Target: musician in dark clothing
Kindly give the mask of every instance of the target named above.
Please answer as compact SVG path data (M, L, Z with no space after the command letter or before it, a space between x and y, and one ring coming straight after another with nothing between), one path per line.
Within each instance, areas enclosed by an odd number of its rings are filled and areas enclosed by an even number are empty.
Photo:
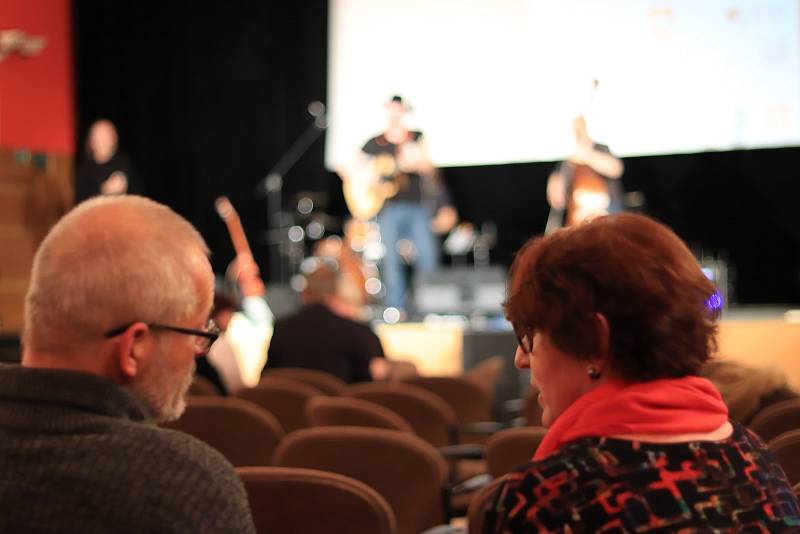
M439 230L431 227L431 219L440 220L442 216L451 221L449 226L454 226L457 215L451 203L436 206L436 200L430 198L442 190L436 169L430 161L422 132L408 129L403 118L410 109L400 96L394 96L388 104L389 122L384 132L368 141L362 148L362 153L384 181L391 182L397 192L386 201L378 216L378 223L386 250L382 265L382 275L387 290L385 304L402 309L406 306L406 282L401 253L397 246L403 238L410 239L416 250L415 267L419 272L431 271L439 265L439 244L433 232ZM436 207L436 212L431 212L432 205Z
M574 118L573 127L576 143L575 152L566 160L559 163L550 175L547 184L547 199L551 209L547 225L546 234L566 224L565 213L570 207L570 201L574 191L576 173L587 168L602 181L602 192L590 192L582 199L572 199L578 204L583 204L577 209L581 212L573 215L572 221L582 220L589 216L623 212L623 190L620 178L625 170L621 160L613 155L607 146L594 142L588 134L584 116Z
M96 195L131 194L142 194L142 188L135 176L131 164L127 155L118 149L118 136L115 127L109 120L102 119L97 121L91 126L87 139L87 156L77 169L75 185L75 198L77 203Z

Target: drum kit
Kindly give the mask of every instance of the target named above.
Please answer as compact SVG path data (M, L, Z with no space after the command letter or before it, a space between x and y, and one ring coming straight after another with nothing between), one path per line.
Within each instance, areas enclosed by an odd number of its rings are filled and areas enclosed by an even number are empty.
M367 307L379 304L385 294L385 287L381 277L380 264L386 253L386 244L382 239L380 228L375 219L348 218L344 223L338 218L326 213L327 194L315 192L301 192L294 196L291 204L293 212L287 215L286 234L286 246L283 251L288 260L292 277L289 284L297 291L302 291L304 276L320 258L335 262L342 274L340 296L353 305ZM454 266L467 266L472 260L477 268L489 265L489 253L497 241L497 228L493 222L487 221L477 227L471 223L464 222L454 227L443 240L442 249ZM401 240L397 245L401 256L409 265L413 264L416 251L411 240Z

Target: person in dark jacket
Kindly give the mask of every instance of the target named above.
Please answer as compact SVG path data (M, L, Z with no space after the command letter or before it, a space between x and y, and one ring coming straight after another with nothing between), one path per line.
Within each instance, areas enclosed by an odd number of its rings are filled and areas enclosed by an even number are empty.
M320 370L337 376L348 383L372 380L371 363L374 368L381 366L375 364L384 359L384 353L380 340L368 325L353 318L353 310L339 295L340 271L326 262L321 262L306 278L306 287L303 293L304 306L296 314L276 322L268 351L267 361L264 370L285 367L296 367Z
M205 353L218 334L208 320L212 304L214 281L205 242L190 223L166 207L140 196L99 196L77 206L51 229L36 253L25 308L22 364L0 367L0 532L163 532L249 533L255 531L244 489L231 464L216 450L185 433L160 428L154 423L178 418L185 409L184 397L192 380L196 356Z

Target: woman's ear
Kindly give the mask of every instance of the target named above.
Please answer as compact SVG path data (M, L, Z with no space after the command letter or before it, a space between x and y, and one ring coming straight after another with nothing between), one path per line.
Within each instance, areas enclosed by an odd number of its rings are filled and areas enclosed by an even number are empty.
M607 375L611 369L612 359L610 340L610 327L607 319L602 313L596 312L594 318L598 351L594 357L596 369L603 375Z

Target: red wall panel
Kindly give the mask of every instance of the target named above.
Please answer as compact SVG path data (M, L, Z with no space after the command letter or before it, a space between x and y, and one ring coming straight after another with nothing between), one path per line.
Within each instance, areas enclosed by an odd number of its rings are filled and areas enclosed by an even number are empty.
M22 148L71 155L74 151L74 97L71 9L71 0L1 0L0 5L0 30L19 29L30 35L41 35L47 38L47 45L38 55L26 58L15 53L0 62L0 148Z

